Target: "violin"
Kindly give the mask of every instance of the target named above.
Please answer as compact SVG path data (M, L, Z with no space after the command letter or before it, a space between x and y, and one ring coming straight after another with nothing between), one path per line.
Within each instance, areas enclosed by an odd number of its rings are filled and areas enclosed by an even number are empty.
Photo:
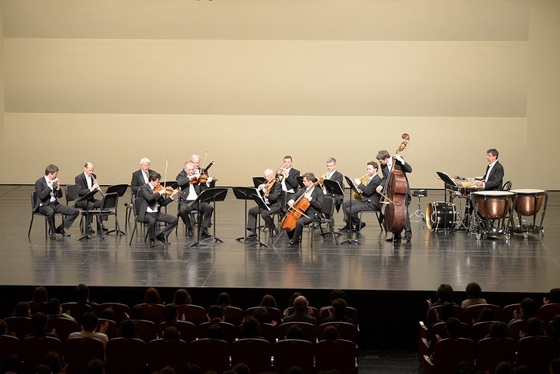
M278 179L274 178L270 181L268 182L265 188L265 191L264 196L267 197L277 181L277 180Z
M193 184L203 184L207 182L210 177L208 176L207 171L215 162L213 159L208 165L206 168L201 169L201 172L199 176L194 176L190 178L190 183ZM211 181L217 181L218 179L213 177Z
M170 186L166 186L160 185L154 188L154 190L155 194L165 190L166 194L171 195L174 193L174 189Z

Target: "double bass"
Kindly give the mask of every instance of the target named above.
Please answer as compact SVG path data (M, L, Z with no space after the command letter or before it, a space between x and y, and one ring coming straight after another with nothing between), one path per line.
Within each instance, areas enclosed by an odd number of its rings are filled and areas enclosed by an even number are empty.
M404 174L401 170L395 169L396 160L394 161L390 172L388 178L387 188L385 198L389 204L385 204L384 218L385 222L386 230L396 234L400 233L405 228L407 215L407 211L406 202L408 190L408 183ZM410 137L406 132L402 136L403 141L394 154L398 154L404 150L410 141Z

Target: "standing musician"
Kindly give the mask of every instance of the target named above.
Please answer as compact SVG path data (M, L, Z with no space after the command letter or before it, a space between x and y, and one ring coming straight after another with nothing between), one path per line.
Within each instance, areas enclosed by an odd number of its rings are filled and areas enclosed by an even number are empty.
M292 231L288 231L289 242L289 246L297 246L300 242L303 229L305 225L318 220L320 216L323 204L324 193L320 188L315 186L315 177L313 173L308 172L303 175L303 183L305 188L298 191L288 202L288 206L297 208L296 202L300 200L300 198L309 200L309 206L297 221L295 227Z
M337 169L337 160L333 157L329 157L326 161L327 172L324 176L324 179L332 180L338 182L341 186L344 191L344 180L343 176ZM338 194L328 194L325 188L323 190L326 196L331 196L334 200L337 211L339 210L344 198L344 195Z
M71 236L66 231L72 224L79 214L79 210L69 206L60 204L57 199L62 197L62 191L60 187L60 182L58 178L58 173L59 169L56 165L50 164L45 169L45 175L37 180L35 184L36 198L33 210L47 216L50 232L50 239L55 241L57 233L65 237ZM55 213L62 213L65 217L63 223L55 229L55 222L54 217Z
M487 156L488 165L485 173L482 180L477 180L473 182L477 187L486 190L501 190L503 181L504 173L504 168L498 160L499 153L497 149L492 148L492 149L487 150Z
M287 195L287 200L291 200L298 188L298 183L297 179L300 175L300 171L292 167L292 158L289 154L283 158L283 166L277 173L275 177L281 181L282 189Z
M78 196L84 196L89 193L100 189L99 183L97 177L94 173L94 165L90 162L86 162L84 165L84 172L75 177L75 183L78 187ZM89 210L102 207L102 200L97 200L93 196L86 200L77 201L76 206L82 209ZM98 230L108 231L108 229L104 227L102 221L107 219L107 215L101 215L100 218L101 222L98 222ZM89 216L86 229L91 233L96 232L91 228L91 223L93 219L93 216Z
M140 161L140 169L132 173L131 186L133 197L137 196L137 192L143 185L147 184L149 180L149 176L151 173L155 173L155 171L150 169L151 162L148 158L144 157Z
M365 225L365 223L360 221L357 214L362 211L380 211L380 205L379 201L381 196L377 190L381 183L381 179L377 173L378 169L378 164L374 161L368 161L366 168L366 174L362 179L356 178L354 182L361 193L361 201L355 200L344 201L343 206L344 220L346 223L345 227L340 230L343 231L351 231L353 226L354 226L357 231L361 230Z
M264 172L265 183L259 185L257 188L261 192L264 199L270 210L263 210L258 205L248 210L248 219L247 228L249 232L247 237L256 237L256 225L257 215L260 213L270 233L270 236L277 236L277 230L274 223L272 215L282 211L281 201L282 203L282 187L278 180L274 178L274 171L271 169L266 169Z
M412 172L412 168L410 164L406 163L402 156L398 155L391 157L387 150L380 150L376 157L380 164L382 169L383 177L380 184L377 188L377 192L386 194L388 190L391 172L393 170L400 170L403 174L407 183L407 190L405 202L405 213L406 217L405 226L405 241L411 241L412 233L410 219L408 212L408 207L412 198L408 181L407 174L408 173ZM401 242L401 233L393 233L393 237L386 240L396 243Z
M202 217L202 225L203 231L201 235L203 238L207 238L211 237L208 230L211 224L212 215L214 208L209 203L203 202L194 205L194 202L200 193L208 188L210 183L211 183L213 178L209 177L206 183L199 183L198 178L200 174L197 176L195 173L195 164L191 161L189 161L184 164L184 168L176 177L178 187L182 190L179 203L179 215L183 221L187 228L187 236L193 236L193 226L190 220L189 214L191 211L196 209Z
M160 184L161 175L156 172L149 175L149 182L141 187L138 192L139 196L141 197L139 211L139 220L149 225L150 247L155 247L155 238L165 244L168 244L168 236L173 230L177 224L177 218L168 214L160 212L160 207L165 206L173 201L178 190L174 190L169 196L169 191ZM156 225L159 222L165 222L165 228L155 237Z

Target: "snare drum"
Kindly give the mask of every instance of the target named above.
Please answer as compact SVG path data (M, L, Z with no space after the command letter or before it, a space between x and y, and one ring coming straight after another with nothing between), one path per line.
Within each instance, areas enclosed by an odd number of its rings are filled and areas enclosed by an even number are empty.
M432 202L427 205L426 212L426 225L428 229L452 228L456 220L456 214L455 205L451 203L448 203L441 201L437 202Z
M512 201L515 194L513 192L505 191L478 191L473 193L475 199L479 214L484 218L492 220L496 220L504 218L507 214L511 207Z
M517 213L523 216L533 216L537 214L540 210L543 202L543 198L546 192L545 190L535 189L516 189L510 191L516 194L516 198L514 208Z

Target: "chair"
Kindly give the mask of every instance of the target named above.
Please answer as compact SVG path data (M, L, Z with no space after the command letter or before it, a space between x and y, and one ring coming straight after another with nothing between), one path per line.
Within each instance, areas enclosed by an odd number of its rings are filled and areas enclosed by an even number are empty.
M146 223L139 221L140 205L141 198L137 197L133 199L134 220L134 227L130 238L129 245L132 245L132 241L136 232L138 229L138 223L139 223L144 226ZM145 238L144 240L146 240L147 234Z
M222 328L224 333L224 337L227 342L231 344L237 337L237 332L236 328L233 324L226 322L220 322L218 323ZM210 326L214 324L214 322L205 322L197 325L197 335L199 339L207 337L206 331Z
M243 338L233 342L231 345L231 365L234 366L239 363L244 363L248 365L253 373L266 373L271 371L271 365L272 345L267 341L263 339Z
M177 305L178 315L181 320L183 315L186 321L192 322L194 324L198 326L200 324L208 321L206 310L201 306L193 304L183 304Z
M526 334L528 330L528 320L526 319L520 319L512 321L508 324L508 333L510 337L516 341L516 342L520 340L520 332L522 332ZM546 325L541 321L543 332L546 327Z
M107 374L133 374L145 372L146 368L146 343L140 339L132 338L117 337L108 340L106 347L106 370Z
M118 221L117 211L118 201L118 192L108 192L104 194L102 200L101 207L92 211L89 211L89 214L95 215L99 217L102 216L115 216L115 229L107 231L107 234L111 232L121 232L120 227ZM105 235L104 231L100 229L100 233L102 237Z
M512 187L512 182L510 181L506 181L503 185L501 189L504 191L510 191Z
M47 239L49 230L48 225L48 217L45 215L39 212L34 210L34 206L37 198L37 193L38 192L34 191L31 194L31 211L32 211L30 223L28 231L28 237L30 237L30 235L34 220L34 217L37 215L44 217L45 227L45 239ZM63 214L61 213L55 213L56 217L56 214L61 215Z
M47 303L45 302L40 302L30 301L28 302L31 314L32 315L38 312L43 312L41 313L47 314Z
M262 338L263 337L272 344L276 343L277 337L277 331L276 326L269 323L268 323L262 322L264 323L260 323L260 329Z
M470 338L476 343L484 338L488 335L490 326L494 323L499 323L505 325L507 331L507 324L501 321L481 321L483 322L478 322L472 325L471 328L471 333Z
M335 202L333 198L326 195L323 200L323 205L322 207L320 220L317 223L321 232L323 238L327 235L331 235L338 245L338 233L334 231L334 218ZM323 229L323 224L327 225L328 230L326 233ZM312 244L313 242L313 236L314 231L312 231Z
M180 334L180 338L186 342L187 344L196 339L197 335L197 328L195 324L189 321L185 321L177 320L178 321L171 322L167 321L163 322L159 325L159 336L162 337L164 332L167 327L173 326L178 330Z
M473 364L475 359L475 345L472 340L464 338L451 338L449 339L443 339L437 342L435 346L434 352L431 358L425 354L424 359L424 374L439 373L443 374L456 372L457 364L462 361Z
M360 232L362 228L361 229L361 224L363 221L362 215L365 214L371 213L375 213L381 232L381 234L384 230L383 223L383 219L381 215L380 216L380 211L376 210L363 210L365 211L360 211L358 214L359 221L358 232Z
M189 344L189 351L190 357L189 362L192 366L194 364L200 366L200 367L204 373L211 370L216 372L221 373L229 369L229 344L224 340L203 338L193 341Z
M147 358L148 372L151 373L156 372L167 366L172 367L176 373L185 373L188 366L188 343L181 339L176 340L156 339L149 342L147 348Z
M475 323L477 321L481 311L486 308L491 308L494 315L494 320L501 320L501 316L502 310L500 306L493 304L478 304L469 306L465 310L464 321L470 325L472 325L474 319Z
M517 354L516 365L525 365L529 367L532 373L538 374L540 373L544 374L549 373L548 367L553 358L555 357L557 345L553 338L544 335L542 336L529 336L520 339L517 344Z
M358 335L357 329L355 324L346 322L326 322L328 323L323 323L319 325L318 330L318 336L320 341L322 337L324 332L327 327L332 326L336 328L339 334L340 339L348 340L357 343Z
M112 339L118 337L119 333L118 328L118 326L115 321L107 319L102 318L98 318L98 322L97 329L96 331L100 331L101 327L105 324L108 324L108 328L105 333L108 337L108 339Z
M72 185L67 185L65 188L65 193L66 205L70 206L70 202L74 202L73 206L75 207L75 202L80 198L79 193L79 186L78 186L74 184ZM80 220L80 227L82 232L85 232L86 228L83 224L83 219L86 214L87 216L87 212L91 213L93 211L89 211L84 209L80 209L79 208L81 217Z
M120 226L118 220L118 198L122 197L125 193L129 185L125 184L117 184L119 185L114 185L107 187L106 194L109 194L115 192L117 193L117 200L115 203L114 209L115 221L115 228L114 230L110 230L106 233L108 234L112 232L116 232L116 233L121 235L126 233L120 230Z
M70 333L80 331L79 325L73 320L65 318L49 317L47 320L47 326L46 330L49 331L55 330L58 337L63 344L67 339Z
M520 303L513 303L515 304L510 304L503 307L502 310L502 317L501 317L503 322L508 323L513 319L514 319L514 311L518 311L520 307Z
M272 321L277 321L275 322L280 323L282 321L283 315L282 311L278 308L272 307L254 306L256 307L251 307L245 310L245 316L253 316L254 311L260 308L264 308L267 310L268 314L268 320L265 322L272 323Z
M222 313L224 317L224 321L232 324L235 326L239 326L243 322L244 314L243 310L237 307L231 306L221 306Z
M297 339L285 339L275 343L273 346L274 366L274 372L278 374L286 374L292 366L297 366L301 368L304 373L313 373L314 351L314 345L308 341Z
M31 317L22 317L12 316L4 319L7 325L8 329L10 333L15 333L18 339L23 340L26 334L33 332L32 331Z
M437 318L437 314L439 314L441 309L442 305L437 305L432 307L428 310L427 317L427 324L429 327L438 322ZM464 317L465 313L463 308L462 307L458 305L454 305L453 308L455 315L455 317L459 319L460 321L464 321Z
M334 310L332 306L321 307L319 314L319 323L324 319L334 315ZM357 325L359 324L359 313L357 309L353 307L347 307L346 310L346 315L355 322L353 323Z
M324 371L338 370L340 373L349 374L356 373L357 371L356 351L354 342L341 339L337 339L335 340L325 340L317 342L315 349L315 369L317 373Z
M412 197L417 197L418 199L418 209L411 214L410 213L410 217L415 216L418 218L421 218L424 222L426 218L424 212L422 211L421 204L421 198L429 196L428 195L428 191L423 189L419 189L421 190L413 190L412 193Z
M4 368L4 364L7 358L13 355L17 356L21 360L22 355L22 351L20 341L17 337L9 335L0 335L0 368Z
M75 319L78 325L80 325L82 316L87 312L92 311L92 307L88 304L75 302L67 302L61 304L62 310L67 313Z
M555 315L560 314L560 303L548 303L550 304L545 304L540 307L538 313L539 318L545 323L551 322Z
M118 326L123 320L127 319L130 314L130 307L125 304L114 302L104 302L106 303L101 303L95 306L94 311L99 317L105 309L110 308L114 311L115 317L115 321Z
M64 353L65 363L67 364L66 373L69 374L81 374L87 372L87 366L90 361L94 359L98 359L104 362L105 358L105 348L103 343L99 340L92 338L73 338L67 340L64 344Z
M302 331L303 335L302 339L310 342L313 344L315 344L317 340L317 327L311 323L301 322L286 322L280 324L277 328L277 336L278 340L282 340L286 339L287 332L289 328L295 325L299 327Z
M151 321L158 325L165 320L163 313L165 306L162 304L142 303L138 305L142 308L143 312L143 319Z
M57 352L62 358L64 353L62 342L56 338L48 336L43 336L39 337L31 337L24 339L22 343L23 359L23 370L25 374L32 373L36 367L43 362L44 357L50 352Z
M154 322L147 320L139 319L135 319L131 321L133 321L136 331L136 338L143 340L147 344L152 340L158 338L158 330L157 326Z
M516 345L514 340L510 338L485 338L477 342L476 357L476 368L482 373L488 372L490 373L494 373L496 367L500 362L505 361L509 362L513 364L515 360L516 349Z

